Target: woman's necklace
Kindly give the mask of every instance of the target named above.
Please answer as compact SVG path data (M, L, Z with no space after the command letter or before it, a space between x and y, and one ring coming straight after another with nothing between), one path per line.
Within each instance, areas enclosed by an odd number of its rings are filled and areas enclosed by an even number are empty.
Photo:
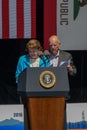
M38 59L30 59L30 67L39 67L39 64L40 58L36 58Z

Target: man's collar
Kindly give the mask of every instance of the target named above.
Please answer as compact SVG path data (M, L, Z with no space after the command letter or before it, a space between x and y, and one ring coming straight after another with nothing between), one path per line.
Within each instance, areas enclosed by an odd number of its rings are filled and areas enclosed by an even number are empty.
M59 49L58 52L56 56L54 57L59 57Z
M52 57L56 58L59 57L59 49L58 52L56 55L57 56L55 56L51 54L51 58Z

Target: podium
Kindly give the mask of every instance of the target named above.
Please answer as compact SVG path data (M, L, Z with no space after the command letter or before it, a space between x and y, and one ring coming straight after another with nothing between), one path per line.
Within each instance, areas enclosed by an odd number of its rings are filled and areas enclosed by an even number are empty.
M64 122L65 108L66 102L65 102L69 92L69 86L67 70L64 68L51 67L45 68L46 67L42 68L28 68L26 69L20 74L18 84L18 93L21 97L26 99L27 107L27 112L29 119L30 130L64 130L65 120ZM56 78L55 82L53 86L48 88L49 87L45 87L40 83L42 83L44 79L42 75L42 77L39 76L45 72L52 72ZM40 78L42 78L42 82L40 82ZM46 84L46 85L50 86L47 84ZM53 76L52 74L51 76Z

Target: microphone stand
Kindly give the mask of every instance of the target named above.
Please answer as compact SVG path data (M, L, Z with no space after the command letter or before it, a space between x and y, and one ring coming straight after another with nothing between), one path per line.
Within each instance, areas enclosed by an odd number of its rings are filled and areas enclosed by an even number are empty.
M38 54L39 56L43 61L45 65L46 68L46 61L45 63L44 53L42 51L38 51Z

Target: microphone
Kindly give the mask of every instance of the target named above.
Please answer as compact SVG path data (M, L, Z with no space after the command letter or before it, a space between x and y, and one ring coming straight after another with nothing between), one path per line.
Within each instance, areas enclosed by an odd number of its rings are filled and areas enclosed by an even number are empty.
M40 56L43 60L44 53L42 51L38 51L39 58Z
M44 53L42 51L38 51L38 52L39 57L43 60L45 67L46 65L46 63L44 57Z
M47 50L46 51L45 49L44 54L49 60L50 56L50 52Z

